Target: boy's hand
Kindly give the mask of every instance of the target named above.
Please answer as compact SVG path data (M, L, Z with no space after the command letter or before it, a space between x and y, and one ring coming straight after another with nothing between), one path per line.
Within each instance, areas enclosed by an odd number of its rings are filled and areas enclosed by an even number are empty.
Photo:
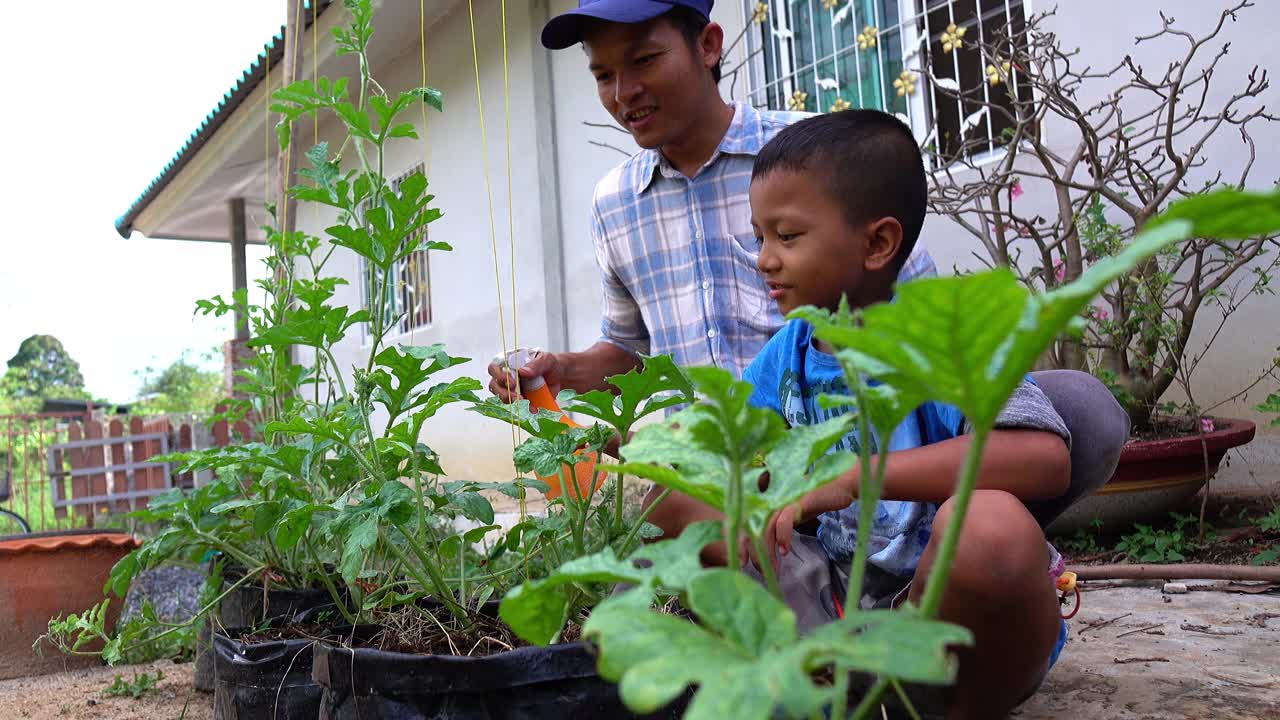
M764 548L775 568L776 568L781 557L789 553L795 526L804 521L803 500L780 510L769 523L766 528L763 540ZM759 567L759 559L755 558L753 552L752 557Z

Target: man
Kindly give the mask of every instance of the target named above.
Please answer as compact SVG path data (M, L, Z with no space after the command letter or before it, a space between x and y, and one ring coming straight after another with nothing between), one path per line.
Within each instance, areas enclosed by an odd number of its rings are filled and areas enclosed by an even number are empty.
M603 106L643 149L605 176L595 189L591 229L604 289L602 338L585 351L540 354L520 370L521 376L544 376L553 393L567 387L579 392L607 388L604 378L637 367L640 354L670 354L681 366L717 365L741 374L783 321L756 266L757 242L751 228L748 194L755 155L776 133L805 114L757 110L746 103L725 103L718 90L724 30L709 19L713 0L579 0L579 8L551 19L542 31L542 43L551 50L582 45ZM1128 418L1101 383L1083 372L1051 371L1033 376L1072 432L1072 484L1065 496L1028 505L1041 525L1046 525L1074 500L1108 480L1128 433ZM715 516L709 507L673 492L649 519L670 534L699 519ZM935 274L934 264L920 244L902 267L899 280ZM489 367L491 392L509 402L514 385L508 371L496 362Z

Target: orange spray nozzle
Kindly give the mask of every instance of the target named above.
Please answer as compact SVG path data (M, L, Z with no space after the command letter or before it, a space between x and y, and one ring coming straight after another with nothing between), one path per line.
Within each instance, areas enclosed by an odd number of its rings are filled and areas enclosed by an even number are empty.
M531 408L540 409L559 414L561 422L571 427L582 427L563 412L543 377L539 376L519 378L522 396L529 401ZM567 476L572 475L575 479L577 497L586 497L595 492L603 482L603 475L593 484L594 467L599 458L597 453L591 452L587 460L572 466L565 465L561 473ZM507 366L516 372L530 361L528 350L519 349L509 353L507 357ZM551 487L546 493L548 500L560 497L563 493L560 474L555 476L537 476Z

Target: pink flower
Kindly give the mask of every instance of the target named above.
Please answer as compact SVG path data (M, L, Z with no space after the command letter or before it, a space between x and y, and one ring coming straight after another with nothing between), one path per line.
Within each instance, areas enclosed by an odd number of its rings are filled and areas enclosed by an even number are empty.
M1023 195L1023 190L1019 181L1015 181L1010 190L1010 195L1011 199L1016 199Z
M1099 321L1105 321L1109 319L1109 313L1106 309L1102 308L1093 308L1093 317Z
M1201 433L1212 433L1215 429L1215 424L1213 418L1206 418L1202 417L1200 420L1200 429Z
M1062 260L1060 259L1054 263L1054 275L1056 280L1060 283L1064 281L1065 277L1065 266Z

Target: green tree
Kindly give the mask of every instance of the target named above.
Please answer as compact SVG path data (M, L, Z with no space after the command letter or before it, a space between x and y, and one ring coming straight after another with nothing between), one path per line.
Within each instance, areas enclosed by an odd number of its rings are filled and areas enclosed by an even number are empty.
M65 398L87 398L79 363L72 358L57 338L50 335L32 335L21 343L17 352L7 363L8 368L0 384L0 394L14 401L26 401L54 397Z
M198 413L211 412L222 397L223 378L220 371L206 368L216 359L216 354L212 351L192 360L186 351L168 367L158 368L149 366L137 374L140 378L139 400L130 407L134 414Z

